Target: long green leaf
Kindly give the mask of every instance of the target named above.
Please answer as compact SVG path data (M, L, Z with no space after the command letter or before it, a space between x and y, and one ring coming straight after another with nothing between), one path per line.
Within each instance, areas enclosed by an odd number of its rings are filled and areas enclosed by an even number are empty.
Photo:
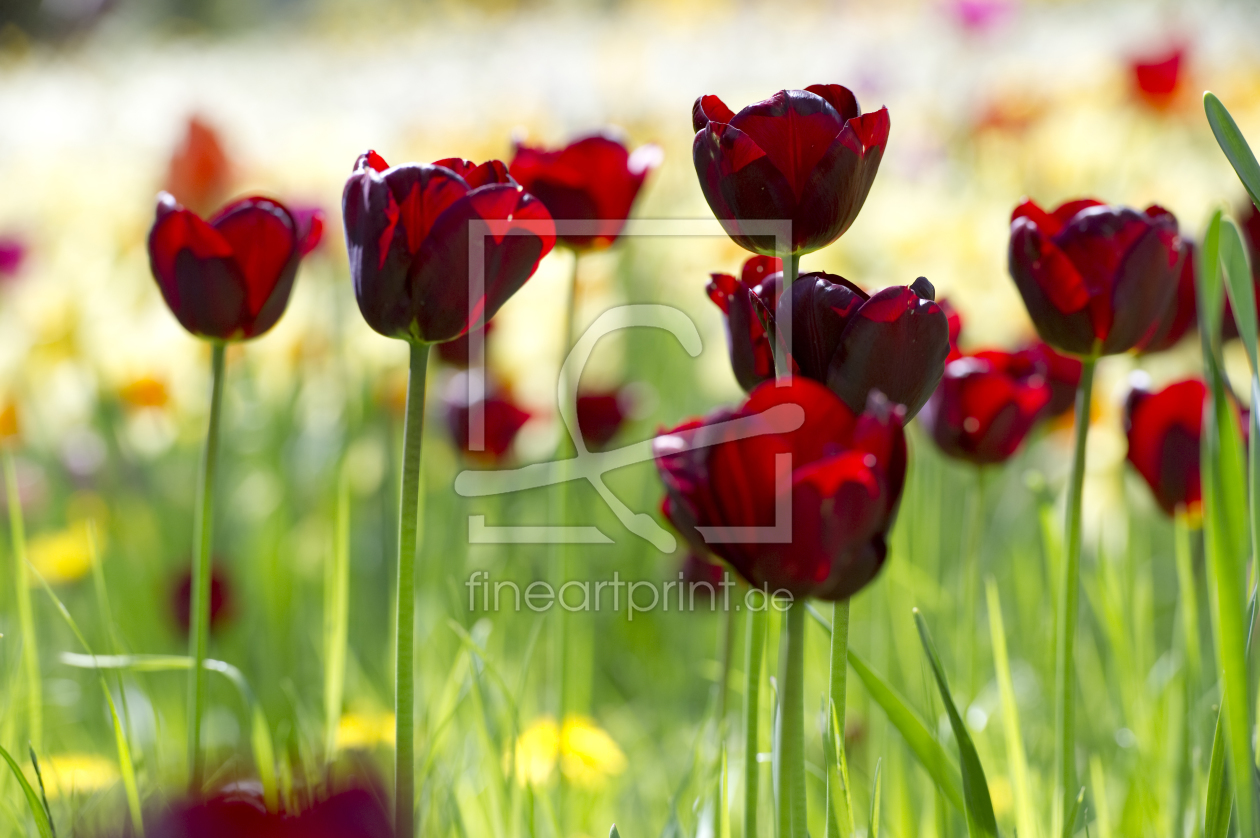
M986 593L996 676L999 688L1007 751L1007 760L1010 768L1018 831L1021 838L1037 838L1037 824L1029 784L1027 755L1022 735L1007 650L1006 640L999 593L995 579L990 575L986 580Z
M1255 836L1255 799L1252 775L1254 760L1252 752L1246 640L1247 633L1243 613L1244 567L1248 544L1247 523L1248 516L1241 437L1221 367L1219 322L1223 303L1220 245L1225 237L1220 211L1213 216L1204 239L1199 284L1200 333L1203 341L1205 374L1211 392L1205 406L1201 456L1205 549L1207 560L1212 622L1216 643L1218 669L1222 672L1222 715L1231 786L1234 791L1241 834L1247 838ZM1221 804L1209 796L1207 811L1211 812ZM1216 785L1208 794L1221 794L1224 786Z
M848 661L872 698L884 711L888 719L900 733L920 763L947 799L960 813L965 811L960 774L942 745L936 740L927 724L898 691L873 671L863 658L850 648L848 652ZM831 632L830 622L810 604L808 612L826 631Z
M979 836L996 836L998 832L987 782L978 754L964 722L953 701L944 670L922 614L915 608L913 612L918 630L956 739L959 751L968 833L975 838Z
M55 838L55 833L48 815L43 806L38 795L33 788L19 765L4 748L0 745L0 755L6 762L21 787L29 809L34 819L41 838Z
M1204 92L1204 106L1207 119L1220 147L1254 202L1260 207L1260 165L1231 115L1218 98L1212 92Z

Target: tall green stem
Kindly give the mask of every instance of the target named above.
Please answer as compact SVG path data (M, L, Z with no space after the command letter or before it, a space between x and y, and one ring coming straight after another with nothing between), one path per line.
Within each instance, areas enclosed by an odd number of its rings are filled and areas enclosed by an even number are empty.
M761 675L766 629L766 616L764 608L769 604L763 601L762 608L748 611L745 650L744 759L744 788L745 798L743 835L747 838L754 838L758 835L757 808L759 793L759 728Z
M790 300L790 291L799 271L799 256L793 254L783 259L783 279L781 295ZM788 342L781 340L775 343L774 360L777 378L790 374L790 364L788 360ZM791 341L791 333L786 337ZM789 334L794 330L790 327Z
M37 752L42 750L42 684L38 656L38 647L31 606L24 525L16 468L12 451L6 447L4 454L4 467L13 554L15 595L22 641L22 657L26 683L28 734L31 745Z
M414 646L415 562L418 539L422 441L424 422L426 376L430 344L410 343L410 362L403 445L403 466L399 520L398 589L396 638L395 696L395 838L411 838L414 834Z
M217 341L212 344L211 365L212 385L209 422L201 466L194 526L194 543L190 610L191 620L190 654L195 664L190 672L189 695L189 742L188 747L190 790L194 795L201 792L204 764L201 748L201 721L205 703L206 673L203 663L206 658L210 623L210 600L212 565L213 517L225 369L225 344Z
M1178 507L1174 517L1174 531L1175 563L1180 591L1179 602L1183 628L1183 640L1190 684L1196 688L1202 667L1197 590L1193 569L1191 529L1188 513L1184 507Z
M843 748L846 707L848 636L850 609L850 600L846 599L833 603L830 664L829 704L827 716L828 736L823 748L828 761L827 769L826 830L828 838L840 838L839 813L840 801L833 799L832 771L838 771L841 755L832 743L839 743Z
M959 629L964 645L961 683L969 701L974 698L976 689L975 682L977 634L976 630L977 598L980 581L980 555L983 545L985 515L984 500L984 468L979 466L976 470L976 483L971 499L971 507L966 540L963 546L963 578L962 607L959 623Z
M1092 385L1097 357L1084 358L1076 399L1074 451L1066 513L1063 571L1058 593L1055 681L1055 767L1056 800L1060 804L1055 807L1056 833L1070 838L1072 825L1069 821L1076 805L1077 791L1075 776L1074 701L1075 674L1074 649L1078 614L1082 503L1086 447L1090 418Z
M805 599L794 600L787 613L780 654L780 698L775 741L777 752L775 765L778 776L778 838L806 838L806 811L804 751L804 617L806 608Z

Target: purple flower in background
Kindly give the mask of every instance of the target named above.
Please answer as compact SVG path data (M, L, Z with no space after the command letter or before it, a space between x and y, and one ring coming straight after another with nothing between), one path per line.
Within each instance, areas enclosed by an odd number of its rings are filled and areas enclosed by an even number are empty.
M9 235L0 235L0 281L16 277L20 271L27 255L27 246L15 236Z

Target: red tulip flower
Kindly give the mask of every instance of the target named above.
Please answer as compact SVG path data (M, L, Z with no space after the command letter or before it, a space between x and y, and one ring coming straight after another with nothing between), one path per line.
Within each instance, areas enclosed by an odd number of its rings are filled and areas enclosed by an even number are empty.
M824 383L855 412L863 410L873 390L906 408L906 420L914 416L932 394L941 378L949 349L949 324L944 311L934 301L935 291L928 279L921 277L909 286L890 286L870 295L843 277L819 272L800 275L790 292L793 370L804 376ZM783 321L790 296L780 298L776 322Z
M642 146L632 152L621 142L611 136L600 134L578 139L562 149L550 150L518 144L509 168L510 175L528 192L542 202L553 218L561 222L571 220L599 221L599 230L595 235L557 234L560 243L577 251L611 246L621 233L636 198L648 174L659 165L662 157L661 149L655 145Z
M946 316L948 328L949 350L946 361L952 361L960 358L964 355L959 348L959 342L962 326L962 319L960 314L945 298L936 301Z
M1137 93L1148 104L1157 109L1167 108L1174 100L1180 87L1184 49L1176 48L1170 52L1150 58L1132 61L1130 68Z
M1082 362L1074 357L1060 354L1044 343L1035 343L1014 352L994 351L981 351L972 356L989 362L1006 375L1018 381L1043 380L1050 390L1050 397L1041 413L1041 418L1053 418L1069 412L1074 408L1077 388L1082 374Z
M165 838L327 838L391 838L393 830L376 795L364 788L353 788L335 794L310 806L301 812L268 812L260 796L245 789L237 789L221 791L203 800L188 802L173 807L164 813L151 834Z
M221 627L231 616L233 608L231 590L227 576L217 562L212 566L209 602L210 606L210 615L209 626L212 633ZM190 571L184 571L171 590L171 610L176 624L185 636L190 630L192 575Z
M343 212L354 288L362 315L371 327L385 336L432 344L452 339L485 322L534 274L540 260L555 243L554 224L544 205L517 184L498 160L479 165L453 158L430 164L407 164L391 168L377 153L370 151L360 156L343 192ZM484 242L484 285L480 299L470 308L471 257L470 224L476 220L508 227L491 228Z
M841 85L813 85L803 90L784 90L735 114L716 95L698 97L693 107L693 159L703 193L712 210L733 240L748 251L776 256L774 237L746 233L744 222L758 220L791 220L791 253L798 254L815 251L835 241L849 228L861 209L874 180L888 139L889 123L887 108L863 115L853 94Z
M728 348L735 377L744 391L750 391L760 383L774 377L773 350L763 324L764 312L773 311L777 301L783 263L778 258L757 255L750 258L744 264L739 278L723 273L713 273L706 292L726 317Z
M1128 439L1128 459L1147 482L1162 510L1171 515L1180 507L1192 510L1201 503L1200 465L1200 440L1206 387L1202 381L1191 379L1174 383L1154 394L1139 386L1132 388L1125 405L1125 426Z
M796 597L811 596L834 600L849 597L873 579L887 556L886 539L905 480L906 450L900 410L876 394L864 412L856 413L821 384L796 376L789 385L763 384L737 410L724 409L660 435L653 444L657 467L668 493L663 509L672 523L697 550L716 553L753 585L786 590ZM777 518L781 506L791 517L790 542L777 543L777 538L729 538L708 543L698 527L724 528L784 526ZM802 424L793 431L780 430L765 412L786 407L801 411ZM761 434L739 438L730 421L750 421ZM782 474L779 454L790 454L790 474Z
M444 412L449 432L456 447L470 459L492 464L501 462L506 459L519 431L531 417L530 413L520 407L506 395L490 390L479 399L470 401L468 395L468 377L461 373L452 379L444 396ZM471 422L473 418L473 407L479 405L482 412L483 430L483 450L471 450Z
M1172 348L1197 324L1197 297L1196 292L1197 258L1195 246L1189 240L1183 239L1185 255L1178 277L1176 292L1159 321L1137 345L1137 349L1143 353L1159 352ZM1226 320L1227 325L1232 324L1233 320L1231 315Z
M228 194L233 178L233 167L213 126L198 116L189 118L183 139L172 155L165 180L165 190L174 195L176 201L199 213L208 212Z
M630 406L627 394L623 391L578 393L576 404L576 413L578 426L588 450L596 451L603 450L617 434L627 418Z
M471 336L476 332L480 331L483 342L483 353L488 351L485 342L488 338L494 325L494 321L488 321L481 330L474 329L457 338L436 345L436 350L440 359L448 365L461 369L467 369L471 362Z
M156 219L147 239L151 269L166 302L186 330L200 337L222 341L254 338L272 328L286 309L302 250L311 236L319 236L314 228L302 229L282 203L259 197L244 198L226 206L207 222L178 204L169 193L159 193Z
M946 365L943 378L922 412L921 419L942 451L949 456L982 465L1004 462L1015 453L1043 413L1051 398L1051 389L1046 378L1037 373L1024 377L1010 371L1022 367L1022 360L1007 353L989 352L984 355L960 358Z
M1029 199L1018 206L1012 216L1008 266L1040 337L1056 349L1081 356L1117 354L1133 348L1156 327L1176 293L1185 252L1173 215L1155 205L1142 212L1085 199L1066 203L1048 213Z

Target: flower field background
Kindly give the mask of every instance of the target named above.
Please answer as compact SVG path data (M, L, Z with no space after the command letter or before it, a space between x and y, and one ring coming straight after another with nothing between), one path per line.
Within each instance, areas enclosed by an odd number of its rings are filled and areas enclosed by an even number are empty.
M1201 91L1216 92L1248 138L1260 138L1260 16L1245 3L947 2L934 3L314 4L25 4L0 13L0 431L9 460L0 583L0 743L38 790L60 835L136 835L136 802L151 835L180 804L188 782L187 632L198 469L210 409L210 345L184 332L153 281L146 244L160 188L204 215L238 195L261 193L323 216L324 238L301 262L285 316L258 340L228 345L215 513L209 657L231 666L209 673L201 736L208 789L257 798L273 787L288 811L311 810L341 787L362 788L381 812L392 812L396 577L408 351L365 324L352 288L342 218L342 188L369 147L391 161L511 158L516 141L553 147L610 125L662 152L631 213L642 219L712 219L692 164L692 102L713 93L734 107L823 80L848 85L867 113L887 105L892 125L878 176L857 220L836 244L802 257L800 270L838 273L870 292L925 276L959 316L961 351L1022 348L1037 336L1007 264L1012 210L1028 195L1048 209L1076 196L1172 211L1184 237L1200 243L1214 210L1245 220L1248 198L1204 117ZM464 379L438 351L430 361L416 576L416 833L469 836L650 835L728 838L744 830L747 613L711 609L577 612L484 607L467 583L478 570L490 581L677 580L689 558L685 545L669 555L627 532L588 484L575 482L564 500L569 521L600 527L611 545L469 544L469 515L493 524L548 524L556 513L557 487L472 499L453 491L461 470L547 461L563 442L555 403L574 253L557 247L495 317L486 343L488 374L515 411L499 458L467 456L446 421ZM968 835L967 818L871 687L892 687L957 769L959 745L919 635L914 608L929 629L980 763L1000 833L1050 836L1055 812L1055 604L1074 433L1071 412L1037 422L1009 460L982 468L943 455L922 414L906 426L910 466L883 570L851 600L845 750L853 835ZM1130 392L1206 375L1201 342L1192 334L1161 353L1108 355L1097 363L1084 476L1080 612L1075 654L1079 835L1205 835L1217 714L1216 608L1197 507L1175 519L1128 459L1125 417L1143 408ZM624 330L599 342L581 390L617 397L610 448L630 444L742 398L727 349L726 320L705 291L712 272L737 275L749 254L726 237L627 238L580 257L573 333L626 302L674 305L697 325L704 349L694 358L659 329ZM830 606L804 623L804 754L809 834L829 835L823 801L835 790L827 750ZM774 834L773 735L784 613L768 610L760 710L760 834ZM666 491L651 461L607 473L607 485L632 511L657 514ZM0 775L0 835L38 834L19 781ZM1242 340L1223 344L1223 370L1244 407L1252 376ZM1166 90L1134 65L1179 61ZM45 581L17 589L19 551Z

